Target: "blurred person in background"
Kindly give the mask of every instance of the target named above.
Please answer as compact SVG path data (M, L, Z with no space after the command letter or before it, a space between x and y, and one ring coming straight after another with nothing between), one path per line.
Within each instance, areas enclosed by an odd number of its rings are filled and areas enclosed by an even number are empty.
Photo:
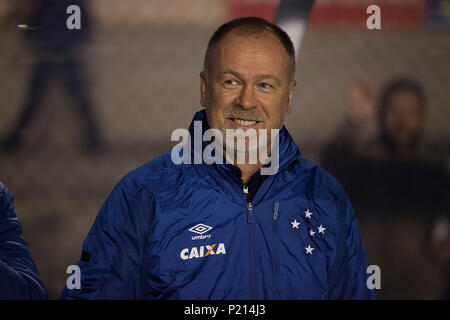
M77 111L81 118L85 127L84 147L88 150L93 150L101 146L101 141L97 122L87 89L83 63L81 56L83 44L89 40L90 34L90 20L85 0L34 0L30 1L23 1L20 8L22 12L18 14L22 21L21 26L25 33L26 38L33 46L36 52L36 61L32 69L26 95L26 99L18 117L6 138L3 144L5 149L9 151L15 151L23 145L23 133L33 120L42 104L45 94L53 83L60 81L66 86L68 95L76 101ZM69 15L66 11L70 5L78 5L81 11L81 29L68 29L66 23Z
M378 111L379 134L362 148L362 155L354 169L353 179L357 179L358 189L350 193L357 212L361 212L364 217L381 221L376 231L380 235L377 243L367 244L367 249L373 256L368 258L372 263L380 264L384 285L382 292L384 298L429 298L437 287L442 285L444 276L439 278L435 276L448 266L448 223L441 223L439 228L433 227L437 221L447 221L450 210L449 202L450 180L445 166L434 157L424 131L427 107L425 94L422 87L417 81L407 78L399 78L389 82L382 91ZM435 253L438 246L447 252ZM435 230L440 230L438 238Z
M15 300L24 299L47 299L47 291L39 278L37 269L31 257L30 250L22 236L22 229L14 210L14 201L11 193L0 181L0 300L7 300L11 299Z
M366 143L361 149L362 164L360 169L370 174L371 182L378 186L377 190L372 190L366 209L372 210L374 214L380 214L386 217L385 211L399 206L395 211L397 216L406 213L409 217L413 211L422 217L420 210L444 211L448 193L448 175L444 165L440 159L436 159L430 146L432 146L424 131L426 116L426 98L422 87L417 81L406 78L399 78L390 82L382 91L377 113L378 117L379 131L378 135ZM372 202L375 194L379 200L375 206Z
M358 164L358 160L361 154L362 148L369 140L373 138L376 132L376 123L375 115L376 111L375 102L375 91L372 85L366 80L358 79L349 84L346 91L346 110L344 120L338 128L330 141L326 145L320 155L320 162L325 169L338 179L351 196L354 190L358 188L354 174L356 173L355 168Z

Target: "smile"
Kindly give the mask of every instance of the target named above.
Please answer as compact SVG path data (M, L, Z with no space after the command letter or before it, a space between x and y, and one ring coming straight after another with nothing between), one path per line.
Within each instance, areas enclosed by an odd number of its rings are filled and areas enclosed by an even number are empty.
M255 125L258 121L250 120L246 120L234 118L232 120L239 125L244 126L251 126Z

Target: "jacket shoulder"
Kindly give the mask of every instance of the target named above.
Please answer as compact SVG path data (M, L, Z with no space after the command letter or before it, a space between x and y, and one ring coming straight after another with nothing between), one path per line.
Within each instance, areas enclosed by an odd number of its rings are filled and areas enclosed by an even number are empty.
M180 170L180 166L175 165L171 160L170 152L167 152L133 170L127 174L120 180L116 186L118 188L129 198L133 197L144 189L148 189L152 192L157 192L160 190L170 188L171 186L169 182Z
M355 216L352 205L348 196L341 184L329 173L318 165L306 159L302 159L298 171L299 183L297 192L302 193L307 199L313 203L316 209L330 225L337 229L345 226L349 228L355 218Z
M319 200L328 201L347 201L347 195L344 189L334 176L333 176L327 171L318 165L306 159L302 158L301 163L302 173L307 179L306 183L307 187L307 192L314 198Z
M3 217L3 216L7 214L9 210L8 210L11 205L13 201L13 196L9 189L0 182L0 221Z

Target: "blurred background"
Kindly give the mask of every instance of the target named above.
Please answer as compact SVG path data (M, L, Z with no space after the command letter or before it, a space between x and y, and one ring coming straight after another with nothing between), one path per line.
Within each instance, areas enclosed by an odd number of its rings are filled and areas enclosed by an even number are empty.
M343 184L353 202L370 263L381 267L381 289L376 291L379 299L449 299L450 251L449 229L450 115L450 0L325 0L307 1L250 0L244 1L164 0L0 0L0 180L14 193L16 209L35 262L52 299L58 298L67 278L66 268L79 259L82 245L99 209L118 180L130 171L171 148L170 135L174 129L188 126L195 112L199 109L199 76L208 39L220 24L239 16L260 16L277 23L291 35L297 50L297 70L293 114L287 119L287 127L305 157L323 166ZM66 7L73 3L81 7L81 30L68 30ZM377 4L381 10L381 30L369 30L366 25L368 5Z

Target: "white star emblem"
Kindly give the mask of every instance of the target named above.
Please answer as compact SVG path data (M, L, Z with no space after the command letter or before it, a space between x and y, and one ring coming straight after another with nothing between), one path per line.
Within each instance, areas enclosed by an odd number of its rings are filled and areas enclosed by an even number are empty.
M295 220L297 219L295 219L292 223L291 221L292 227L292 228L296 228L299 229L298 226L299 225L301 224Z
M310 236L314 236L315 233L312 228L309 233L310 233Z
M312 251L315 249L313 248L309 245L307 246L309 247L305 247L306 253L307 254L311 254L312 256Z
M307 209L305 212L305 217L309 218L310 219L311 219L311 215L314 214L308 210L310 209Z
M318 228L318 232L324 234L324 231L327 229L325 228L324 228L321 224Z

